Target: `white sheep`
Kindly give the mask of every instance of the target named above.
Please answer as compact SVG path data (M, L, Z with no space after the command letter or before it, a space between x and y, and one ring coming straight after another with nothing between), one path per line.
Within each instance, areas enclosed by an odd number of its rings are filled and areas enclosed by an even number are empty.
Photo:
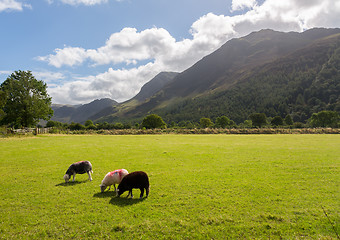
M100 186L101 192L104 192L107 187L109 187L108 192L110 189L112 184L114 187L116 192L116 188L115 184L119 184L125 175L126 176L128 173L128 171L124 169L120 169L107 173L102 181Z

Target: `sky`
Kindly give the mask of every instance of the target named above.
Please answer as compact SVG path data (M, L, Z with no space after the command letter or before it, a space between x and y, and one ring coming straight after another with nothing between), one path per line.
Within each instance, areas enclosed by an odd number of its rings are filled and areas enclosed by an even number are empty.
M170 0L0 0L0 84L16 70L30 70L37 79L45 82L53 103L60 104L86 104L96 99L109 98L121 102L131 99L139 92L142 86L162 71L182 72L207 55L216 50L230 39L244 36L252 32L267 29L287 32L292 31L301 32L314 27L340 28L340 0Z

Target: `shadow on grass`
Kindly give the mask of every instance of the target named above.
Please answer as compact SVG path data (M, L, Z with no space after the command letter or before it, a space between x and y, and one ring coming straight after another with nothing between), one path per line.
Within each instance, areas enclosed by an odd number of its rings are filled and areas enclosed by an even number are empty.
M107 191L105 192L99 192L94 194L93 197L100 198L114 197L116 196L116 192L114 191Z
M134 199L123 197L114 197L110 200L110 204L114 204L115 205L125 207L123 206L128 206L140 203L147 199L146 197L145 199L145 197L141 199L139 198L132 198Z
M83 180L85 181L74 181L66 183L64 182L54 185L56 186L63 186L65 187L72 186L85 183L89 181L87 180Z

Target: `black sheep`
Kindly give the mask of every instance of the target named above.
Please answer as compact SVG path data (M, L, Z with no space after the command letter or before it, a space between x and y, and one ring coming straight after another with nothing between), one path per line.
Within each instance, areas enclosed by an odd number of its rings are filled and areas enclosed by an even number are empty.
M75 181L75 175L78 174L82 174L87 173L89 177L89 180L92 181L91 173L93 172L91 163L88 161L82 161L75 163L71 164L66 173L64 176L64 179L66 183L68 182L71 177L72 174L73 176L73 181Z
M140 197L141 198L142 198L144 193L144 188L146 191L146 197L148 197L149 191L149 181L148 176L145 172L141 171L136 171L131 173L130 173L124 177L119 185L117 190L118 194L118 196L122 195L125 191L129 191L128 198L130 194L132 199L133 198L132 191L133 188L139 188L141 192Z

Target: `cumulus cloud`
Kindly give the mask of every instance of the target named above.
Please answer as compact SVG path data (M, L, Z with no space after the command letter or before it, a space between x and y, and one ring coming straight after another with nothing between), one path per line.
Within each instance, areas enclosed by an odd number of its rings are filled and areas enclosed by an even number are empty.
M232 3L232 11L236 11L240 10L249 9L254 8L252 7L256 6L257 2L256 0L233 0Z
M126 96L132 96L136 95L145 82L145 79L150 79L159 73L162 69L158 69L153 63L147 63L149 64L127 70L123 69L116 70L109 68L107 72L94 76L90 76L82 78L74 78L75 81L65 83L64 85L50 87L49 84L48 92L53 98L53 102L58 103L71 103L76 104L89 102L90 100L104 98L110 98L120 102L127 100Z
M79 47L67 47L55 50L54 54L37 58L57 68L68 66L72 67L81 65L85 63L94 68L99 65L108 65L109 69L103 73L67 83L61 86L48 89L56 102L64 100L70 103L86 102L95 98L109 97L121 102L132 97L139 91L140 87L161 71L183 71L205 56L218 48L231 38L243 36L251 32L266 28L282 31L301 31L314 27L339 27L340 17L340 0L287 0L283 1L267 0L260 4L255 0L233 0L231 9L234 11L247 9L244 13L235 16L217 15L208 13L193 23L190 29L191 38L183 39L178 41L165 29L156 27L139 31L134 28L125 28L120 31L111 35L104 45L96 49L86 49ZM118 64L125 64L126 68L120 69L113 69ZM64 96L69 96L68 100Z
M51 54L47 56L41 56L36 58L37 60L50 62L49 63L49 64L55 67L59 68L64 65L69 66L79 65L83 63L86 59L87 57L86 50L82 48L76 47L66 47L62 49L58 48L54 50L55 54Z
M35 71L31 73L34 75L36 79L41 80L42 80L48 84L48 86L57 86L59 82L63 80L67 77L63 74L58 72L49 72L45 71L43 72Z
M14 0L0 0L0 12L5 11L23 11L24 8L28 8L30 9L33 7L29 4L26 4L22 2Z

